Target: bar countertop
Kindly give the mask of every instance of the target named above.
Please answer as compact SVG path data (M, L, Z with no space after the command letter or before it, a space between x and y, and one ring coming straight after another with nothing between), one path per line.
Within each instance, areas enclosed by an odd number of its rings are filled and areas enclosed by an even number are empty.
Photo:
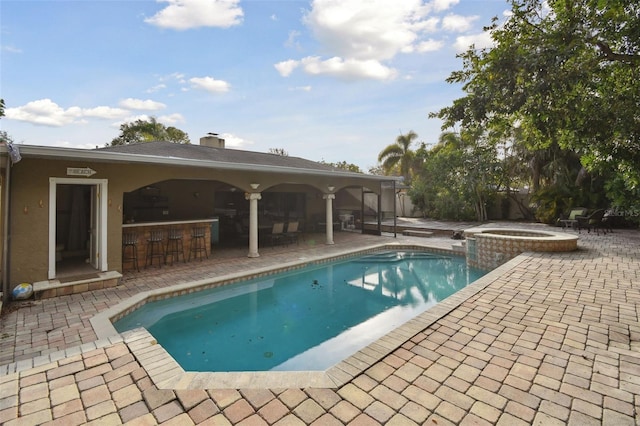
M208 223L216 222L220 219L216 218L209 218L207 219L186 220L178 221L166 221L146 222L142 222L126 223L122 224L123 229L124 228L140 227L145 226L145 227L154 226L181 225L185 224Z

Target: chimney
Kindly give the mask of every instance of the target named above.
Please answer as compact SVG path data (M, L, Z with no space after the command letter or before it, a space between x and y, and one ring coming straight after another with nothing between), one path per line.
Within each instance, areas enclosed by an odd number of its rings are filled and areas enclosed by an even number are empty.
M218 134L214 133L209 133L205 136L200 138L200 145L203 146L218 148L225 148L225 140L221 138L218 137Z

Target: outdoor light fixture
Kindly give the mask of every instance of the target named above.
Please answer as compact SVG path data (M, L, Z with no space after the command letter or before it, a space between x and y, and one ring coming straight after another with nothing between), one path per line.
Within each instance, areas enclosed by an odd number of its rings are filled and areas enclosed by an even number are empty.
M258 183L251 183L250 185L253 190L259 189L257 188L261 185Z
M330 185L326 187L328 188L327 189L331 192L333 192L335 190L335 186Z

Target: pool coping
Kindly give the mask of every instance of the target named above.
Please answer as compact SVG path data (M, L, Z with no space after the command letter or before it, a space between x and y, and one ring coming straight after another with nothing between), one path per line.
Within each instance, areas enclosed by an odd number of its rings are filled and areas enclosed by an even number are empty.
M578 236L561 232L546 230L535 230L515 228L492 228L476 227L474 228L465 229L464 233L467 238L474 238L480 236L487 236L498 239L513 240L538 241L578 241Z
M300 260L288 263L279 268L264 268L245 273L231 274L219 277L215 281L210 278L140 293L92 317L90 321L99 339L106 340L121 337L158 388L175 390L188 389L235 389L314 388L337 388L349 382L380 360L397 349L426 328L449 313L461 304L485 288L506 272L521 263L525 257L519 256L489 272L482 277L421 314L411 319L340 362L323 371L216 372L186 372L146 329L139 328L118 334L111 321L131 309L135 309L151 297L155 300L195 291L192 288L205 289L207 284L212 284L209 288L251 278L298 268L310 263L321 263L365 253L389 249L419 249L459 256L457 252L420 244L387 243L369 247L363 250L351 250L325 257Z

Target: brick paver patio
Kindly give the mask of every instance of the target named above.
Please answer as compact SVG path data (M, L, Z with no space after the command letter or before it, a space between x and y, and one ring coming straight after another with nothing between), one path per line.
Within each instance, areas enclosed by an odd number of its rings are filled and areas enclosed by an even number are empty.
M261 258L249 259L237 251L215 253L210 262L196 262L127 275L124 285L115 288L27 303L1 316L0 341L0 424L122 424L344 425L452 425L589 424L640 425L640 231L617 230L612 235L581 235L578 251L570 253L538 253L521 255L515 267L494 278L493 282L348 383L337 389L311 388L187 390L158 389L121 336L97 341L89 320L93 315L138 292L240 270L275 265L293 257L310 257L390 241L389 237L337 233L334 247L308 237L299 247L261 249ZM449 248L451 239L400 237L396 241L408 241Z

